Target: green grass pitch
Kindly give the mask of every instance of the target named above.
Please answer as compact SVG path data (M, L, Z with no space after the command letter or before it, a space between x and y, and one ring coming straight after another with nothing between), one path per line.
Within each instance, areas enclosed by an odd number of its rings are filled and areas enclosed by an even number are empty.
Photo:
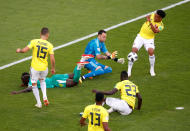
M114 131L183 131L190 130L190 106L189 102L190 82L190 55L189 51L190 47L190 19L189 15L190 9L190 3L186 3L166 11L167 17L163 20L165 27L164 31L157 35L155 40L156 48L155 54L156 56L156 62L155 69L157 76L153 78L149 76L149 64L147 52L142 48L138 54L139 59L134 65L131 80L138 85L143 98L142 111L134 111L130 116L122 116L117 113L110 114L109 127ZM38 38L41 27L46 26L50 28L51 33L50 42L57 46L97 31L100 29L108 27L160 8L161 8L180 1L178 0L162 0L158 1L146 0L84 0L58 0L54 1L48 0L33 0L29 1L19 0L15 1L9 0L1 1L0 8L0 66L7 64L25 57L31 55L31 52L26 54L16 54L16 48L25 46L31 39ZM50 104L47 108L38 109L34 108L35 100L32 93L14 95L10 95L11 91L21 89L20 84L20 76L22 72L29 71L30 61L24 62L0 71L0 130L5 131L24 131L28 130L33 131L50 131L54 130L67 131L83 131L87 130L87 126L82 128L79 126L80 112L82 112L85 106L94 103L94 96L91 92L92 89L109 90L113 88L115 83L119 81L119 75L122 70L127 70L127 64L122 65L109 61L97 60L102 63L111 66L114 71L110 74L99 76L92 80L85 81L82 85L72 88L60 89L62 88L48 89L47 92ZM134 39L145 19L142 19L110 31L106 34L108 35L106 43L108 50L112 51L117 50L119 53L119 57L126 57L130 51ZM56 73L67 73L72 72L76 63L80 58L88 41L92 39L91 38L55 51L56 65ZM179 106L184 107L184 110L174 110ZM119 92L113 97L120 97Z

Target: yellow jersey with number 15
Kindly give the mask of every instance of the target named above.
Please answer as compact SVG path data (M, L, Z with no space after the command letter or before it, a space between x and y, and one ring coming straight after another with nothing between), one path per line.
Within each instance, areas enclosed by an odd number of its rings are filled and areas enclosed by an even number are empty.
M99 105L93 104L95 105L90 105L85 108L84 112L82 117L84 118L88 118L89 122L88 127L88 131L104 131L103 125L102 122L108 122L109 118L109 115L106 109L103 107Z
M35 69L37 71L43 71L47 69L48 65L48 55L50 54L54 54L53 49L53 45L49 42L46 40L38 39L34 39L33 41L32 39L28 45L29 48L32 49L33 49L32 58L31 67Z
M156 33L153 32L150 25L150 22L146 21L142 26L139 35L140 33L140 36L146 39L154 39ZM151 22L153 25L155 27L159 29L159 31L162 31L164 28L164 26L161 20L161 22L154 22L154 20L155 14L153 14L150 16Z
M128 80L123 80L125 81L118 82L115 87L117 89L121 92L121 99L124 100L134 109L135 105L136 97L136 93L139 93L138 86L135 85L135 84Z

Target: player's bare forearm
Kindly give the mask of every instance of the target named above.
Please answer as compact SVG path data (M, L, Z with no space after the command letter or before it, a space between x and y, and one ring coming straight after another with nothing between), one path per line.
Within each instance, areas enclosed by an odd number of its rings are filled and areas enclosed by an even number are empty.
M17 94L30 92L32 91L32 87L28 87L28 88L18 91L14 91L10 93L12 94Z
M26 47L22 49L18 48L16 51L16 53L25 53L29 51L30 49L30 48L26 46Z
M86 119L85 118L81 117L80 121L80 125L83 126L87 125L85 122Z
M107 56L101 55L96 55L96 58L99 59L108 59Z
M104 122L102 123L103 125L104 131L111 131L111 130L108 126L108 122Z
M151 22L150 24L151 28L154 33L159 33L159 30L156 26L155 28Z
M142 102L142 98L140 94L138 92L136 95L138 99L138 103L137 110L140 110L141 108Z
M113 90L109 91L99 91L94 89L94 90L91 91L94 93L103 93L105 95L113 95L114 94L118 91L115 87Z
M52 54L50 55L51 67L51 73L54 74L55 74L55 61L54 54Z

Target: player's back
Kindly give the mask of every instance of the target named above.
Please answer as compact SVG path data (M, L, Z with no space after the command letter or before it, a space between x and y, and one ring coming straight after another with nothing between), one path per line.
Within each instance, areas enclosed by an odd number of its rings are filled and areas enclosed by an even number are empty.
M93 104L95 105L90 105L86 107L83 115L84 118L88 118L89 119L88 130L89 131L104 131L103 125L102 122L108 122L109 116L109 115L106 109L103 107L99 105Z
M138 87L139 86L137 86L132 82L128 80L124 80L124 81L119 82L116 84L116 88L121 91L121 99L125 100L134 110L136 98L136 93L137 93L139 92Z
M43 71L47 69L48 65L48 55L50 54L54 54L53 51L53 45L49 42L47 40L39 39L33 39L35 40L31 40L31 41L28 46L28 47L33 49L32 58L32 60L31 67L38 71Z

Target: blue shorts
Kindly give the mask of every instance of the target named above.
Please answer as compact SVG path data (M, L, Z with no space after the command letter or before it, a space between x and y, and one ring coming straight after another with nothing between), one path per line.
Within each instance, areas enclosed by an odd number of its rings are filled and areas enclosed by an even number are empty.
M97 62L94 58L93 58L86 60L90 63L88 64L87 65L86 63L85 68L87 68L88 70L95 71L98 66L101 66L104 70L105 66L105 65L102 64Z

